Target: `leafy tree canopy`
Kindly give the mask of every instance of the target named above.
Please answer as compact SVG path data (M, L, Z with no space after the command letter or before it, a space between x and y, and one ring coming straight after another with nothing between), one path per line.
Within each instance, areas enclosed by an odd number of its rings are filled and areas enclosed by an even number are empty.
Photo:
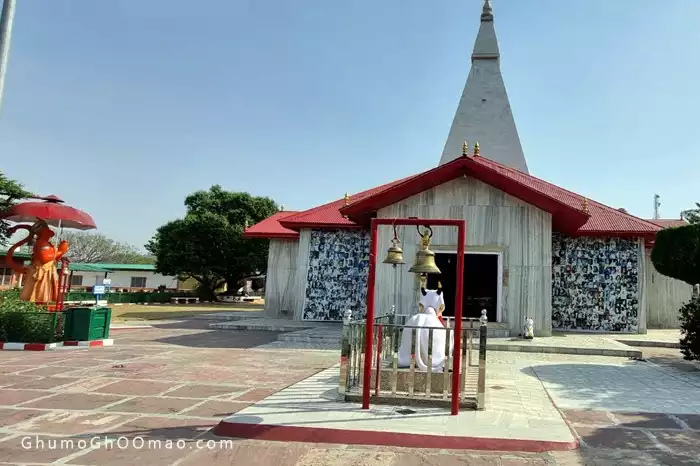
M0 213L13 205L16 200L31 196L31 194L24 189L22 185L15 181L9 179L0 171ZM6 231L9 226L8 222L0 221L0 245L5 245L8 238Z
M142 253L135 247L128 244L115 241L101 234L91 233L79 231L64 231L60 238L69 242L70 248L67 256L72 262L91 263L111 263L134 264L151 264L155 262L155 258Z
M692 224L696 224L700 223L700 203L695 203L695 208L687 210L682 213L682 217L687 221Z
M216 289L226 282L229 291L237 290L242 279L265 272L267 261L267 240L243 238L244 226L254 224L274 214L279 210L274 201L266 197L256 197L247 193L226 191L216 184L207 191L199 191L187 196L184 203L187 209L185 218L172 221L160 227L146 247L156 258L156 269L163 274L192 277L198 281L205 298L211 299Z
M654 246L651 255L652 262L659 273L685 282L692 285L700 283L700 223L662 230L657 233Z

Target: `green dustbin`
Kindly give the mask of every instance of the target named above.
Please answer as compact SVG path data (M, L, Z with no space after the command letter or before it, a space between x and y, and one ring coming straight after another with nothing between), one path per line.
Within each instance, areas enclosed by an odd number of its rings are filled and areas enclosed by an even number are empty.
M87 341L92 340L105 339L109 337L109 330L111 319L111 308L96 306L94 307L80 307L70 308L65 311L64 336L64 341Z

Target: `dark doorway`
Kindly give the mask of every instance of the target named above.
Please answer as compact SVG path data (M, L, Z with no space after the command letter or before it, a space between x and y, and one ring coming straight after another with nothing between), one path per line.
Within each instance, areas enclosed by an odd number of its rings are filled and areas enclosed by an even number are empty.
M482 309L486 309L489 322L497 322L498 278L498 254L465 254L464 281L463 317L480 317ZM445 296L445 316L454 316L454 305L456 285L456 253L436 253L436 263L442 273L438 275L428 275L428 289L436 289L440 280Z

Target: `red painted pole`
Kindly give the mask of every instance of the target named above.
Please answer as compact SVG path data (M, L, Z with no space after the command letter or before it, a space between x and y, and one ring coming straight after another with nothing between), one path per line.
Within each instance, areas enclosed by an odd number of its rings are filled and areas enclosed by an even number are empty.
M362 409L369 409L372 361L373 336L374 324L374 307L376 268L377 238L378 234L378 226L376 219L372 219L371 224L370 254L369 259L369 267L367 283L367 298L365 347L364 358L363 390L362 397Z
M380 381L381 369L381 363L382 341L382 332L383 330L381 325L378 325L377 332L377 344L378 342L377 349L376 361L375 378L375 396L379 396Z
M466 231L466 222L462 221L457 224L458 229L457 262L456 267L457 271L456 278L455 309L454 344L453 357L451 414L456 416L459 412L460 388L460 381L462 326L462 315L463 293L465 241Z

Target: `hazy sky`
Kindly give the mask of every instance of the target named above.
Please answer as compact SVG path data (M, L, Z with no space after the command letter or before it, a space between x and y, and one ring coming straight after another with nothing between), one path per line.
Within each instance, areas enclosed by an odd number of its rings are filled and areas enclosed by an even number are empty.
M17 10L4 106L0 121L0 169L38 193L58 195L93 215L102 233L141 247L159 225L184 214L183 199L189 193L218 183L230 190L270 196L289 209L306 209L437 165L470 65L470 54L479 23L481 0L297 0L110 0L20 0ZM501 66L531 174L604 203L650 218L655 191L662 196L662 217L674 217L700 199L700 88L700 0L493 0L495 22L501 48Z

